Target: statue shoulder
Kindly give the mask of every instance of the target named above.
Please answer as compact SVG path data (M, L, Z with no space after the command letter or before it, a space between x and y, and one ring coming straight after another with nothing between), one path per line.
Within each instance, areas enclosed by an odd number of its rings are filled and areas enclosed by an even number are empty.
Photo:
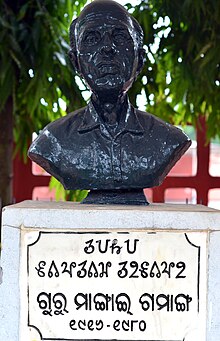
M82 121L85 110L85 108L82 108L78 110L70 113L65 116L58 119L50 123L46 126L45 126L43 130L39 132L39 134L35 141L31 144L34 145L44 143L46 140L48 144L50 140L54 143L55 139L60 142L64 139L69 138L67 137L71 134L72 130L77 130L80 125Z
M33 161L42 166L47 171L53 175L56 172L52 170L54 169L59 160L62 160L62 154L64 149L68 146L70 142L71 134L78 129L82 121L85 110L85 107L78 110L68 114L50 123L41 131L36 139L32 143L28 151L28 155Z
M66 134L70 134L70 130L77 130L81 123L85 112L86 107L77 110L73 112L69 113L65 116L62 117L50 123L44 128L40 134L44 133L44 131L48 131L54 134L58 137L67 136Z
M136 109L136 114L140 123L142 126L145 132L150 134L156 137L160 140L164 140L170 144L178 144L187 143L191 144L190 140L186 134L179 128L171 124L164 121L158 117L147 112L144 112Z

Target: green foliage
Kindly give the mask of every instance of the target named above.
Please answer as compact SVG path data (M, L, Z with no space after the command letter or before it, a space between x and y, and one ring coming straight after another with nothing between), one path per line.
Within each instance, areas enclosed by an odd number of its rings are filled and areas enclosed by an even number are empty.
M140 93L143 88L147 97L146 109L150 112L174 124L182 124L190 123L195 124L199 115L205 115L207 119L208 129L208 138L220 136L220 33L220 8L218 0L200 0L196 1L190 0L179 1L167 0L151 0L147 1L143 1L135 7L133 14L141 24L144 30L145 36L145 44L147 48L147 62L145 67L139 80L139 86L134 88L134 91ZM144 85L142 79L143 74L147 76L148 84ZM131 97L135 99L135 94L131 88ZM155 41L159 48L155 49ZM128 3L127 7L132 8Z
M69 43L68 30L73 14L77 15L84 4L86 0L81 0L78 4L73 1L65 0L42 1L38 0L18 1L1 1L0 26L0 109L1 111L9 97L13 97L14 126L14 135L17 149L23 152L24 157L26 154L28 145L33 131L37 132L49 122L65 114L60 107L60 98L62 98L72 110L85 104L75 80L67 53L69 49Z
M39 0L14 0L9 1L0 1L0 112L9 98L13 98L14 130L14 137L16 148L15 152L19 151L23 154L23 158L26 159L27 151L31 138L32 132L37 132L50 122L66 114L62 109L60 103L60 98L66 102L68 108L74 110L85 105L85 104L75 80L74 73L68 57L69 43L69 36L68 31L73 15L77 16L87 0L82 0L78 2L67 0L47 0L43 1ZM57 196L76 201L80 200L85 193L71 192L65 192L56 182Z
M61 200L65 201L65 200L77 202L81 202L87 196L88 192L87 190L64 190L64 189L61 183L53 177L51 177L50 185L49 186L50 190L54 189L55 187L56 191L55 198L57 201Z

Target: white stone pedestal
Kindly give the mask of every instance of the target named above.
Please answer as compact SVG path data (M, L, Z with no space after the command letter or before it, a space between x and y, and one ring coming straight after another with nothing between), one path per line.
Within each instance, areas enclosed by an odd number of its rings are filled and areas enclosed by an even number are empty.
M129 206L101 206L66 203L25 201L21 203L4 208L3 215L1 266L3 270L3 279L0 288L0 341L77 340L134 340L157 341L220 341L220 212L200 205L165 205L153 204L147 207Z

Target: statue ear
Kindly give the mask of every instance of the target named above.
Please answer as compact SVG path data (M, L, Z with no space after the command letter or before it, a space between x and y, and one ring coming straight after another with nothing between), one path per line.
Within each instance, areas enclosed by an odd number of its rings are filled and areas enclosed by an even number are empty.
M142 69L146 59L145 56L146 53L144 49L142 48L141 47L138 51L138 61L137 74L139 74L140 73Z
M70 49L72 50L69 50L68 54L71 61L75 70L79 73L80 73L79 68L78 60L77 57L77 53L75 49Z

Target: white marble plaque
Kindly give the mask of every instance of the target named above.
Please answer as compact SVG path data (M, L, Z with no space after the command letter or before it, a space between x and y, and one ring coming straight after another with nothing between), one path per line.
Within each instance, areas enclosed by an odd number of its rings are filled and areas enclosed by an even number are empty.
M47 340L134 340L157 341L206 341L206 254L207 232L182 232L160 231L154 232L145 230L113 232L115 230L97 231L44 231L32 232L23 231L22 241L23 245L21 280L22 284L22 320L21 339L30 341Z

